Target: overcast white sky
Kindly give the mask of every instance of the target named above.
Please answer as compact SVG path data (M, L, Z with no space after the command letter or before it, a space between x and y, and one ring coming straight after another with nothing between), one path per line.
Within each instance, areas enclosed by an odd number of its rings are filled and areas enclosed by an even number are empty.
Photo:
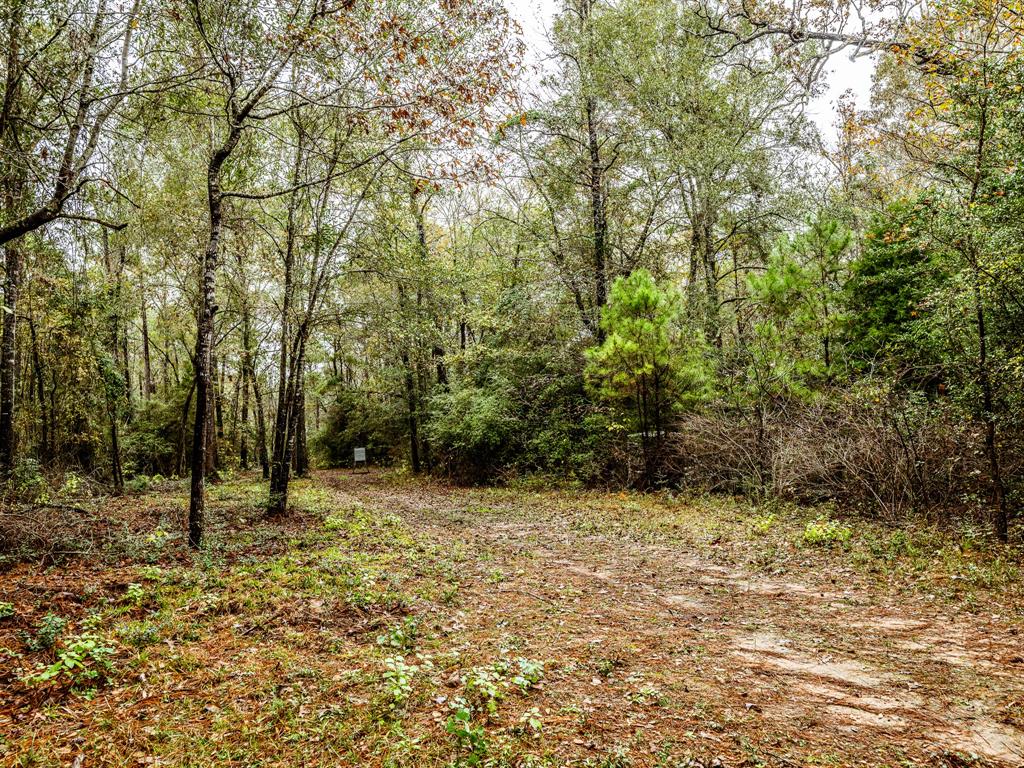
M871 79L874 65L872 59L865 57L851 63L847 55L840 53L831 60L824 76L829 90L811 103L809 113L828 140L834 139L836 135L834 127L836 100L849 88L857 96L857 107L864 108L869 106ZM552 19L562 0L504 0L512 15L520 23L527 48L527 66L535 66L544 59L548 52L546 37Z

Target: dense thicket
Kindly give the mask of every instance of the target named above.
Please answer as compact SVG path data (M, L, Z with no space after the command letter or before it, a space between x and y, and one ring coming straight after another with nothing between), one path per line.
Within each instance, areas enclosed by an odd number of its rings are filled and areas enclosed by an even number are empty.
M345 466L356 446L367 446L372 461L481 483L533 474L590 483L699 488L812 501L835 499L875 514L975 515L1005 540L1020 500L1024 315L1020 13L1013 3L935 0L907 19L885 11L871 29L850 30L844 6L762 10L683 0L571 0L554 21L545 80L516 75L520 50L504 10L492 0L349 2L3 0L0 239L5 255L0 411L0 461L11 493L36 499L78 477L119 490L155 475L192 475L190 540L201 545L205 482L235 468L260 468L268 481L268 511L286 512L289 476L317 463ZM841 47L879 61L871 109L839 104L835 137L824 139L804 110Z

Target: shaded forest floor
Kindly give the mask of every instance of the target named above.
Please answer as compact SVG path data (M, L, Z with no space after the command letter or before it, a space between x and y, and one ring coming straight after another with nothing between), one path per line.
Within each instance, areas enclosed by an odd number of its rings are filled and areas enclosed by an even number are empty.
M770 514L730 500L518 489L467 489L373 473L321 472L296 484L293 513L282 521L264 520L258 512L264 486L248 475L212 487L209 546L194 560L179 535L188 489L179 483L78 510L54 510L50 524L91 531L92 539L68 542L60 565L7 559L0 583L0 764L43 766L445 766L690 766L1024 766L1024 596L1019 549L988 550L969 532L899 531L853 519L815 526L815 511L781 508ZM24 683L25 676L71 646L84 666L49 681ZM112 649L106 673L103 654L91 655L88 641ZM48 650L45 627L55 624L61 638Z

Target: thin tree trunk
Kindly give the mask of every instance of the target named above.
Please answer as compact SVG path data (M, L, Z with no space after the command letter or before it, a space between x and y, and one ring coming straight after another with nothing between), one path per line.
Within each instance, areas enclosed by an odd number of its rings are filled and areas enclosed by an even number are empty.
M224 436L224 417L223 413L224 407L224 370L222 362L215 357L213 368L216 381L214 396L214 409L216 429L216 435L218 440L222 440Z
M255 371L254 361L250 358L249 376L252 388L255 405L255 418L257 430L257 454L261 467L262 477L268 480L270 476L270 465L267 448L267 433L263 397Z
M148 313L144 294L142 294L141 319L142 341L144 376L144 397L148 399L156 393L152 370L148 322Z
M418 430L418 420L416 388L414 373L411 366L408 352L402 351L402 361L405 371L405 384L408 414L407 418L410 446L410 459L411 469L414 474L419 474L421 470Z
M208 417L211 392L211 378L210 374L213 337L214 316L217 309L215 301L216 277L222 222L222 200L220 188L220 166L228 155L222 152L221 164L214 165L212 160L208 175L210 231L203 262L201 304L197 320L197 333L194 376L196 395L196 402L192 444L190 498L188 525L189 546L195 549L201 548L205 519L205 481L207 465Z
M243 331L243 362L240 374L241 400L239 424L239 455L241 468L245 470L249 469L248 434L249 408L249 390L247 334Z
M112 480L116 493L122 494L124 487L120 451L120 446L118 428L117 407L112 403L108 405L108 412L110 423L111 453L111 464Z
M295 429L294 452L295 459L294 464L295 473L297 477L305 477L308 472L308 457L306 427L305 378L304 373L300 370L294 407L295 411L294 417L296 424Z
M241 134L242 121L256 102L251 99L242 113L232 115L233 120L224 143L210 158L207 177L208 207L210 229L203 261L194 366L196 394L196 410L193 430L188 535L190 548L201 548L205 518L205 483L208 417L210 408L212 351L214 338L214 318L216 311L216 274L220 253L223 212L223 193L221 187L221 174L225 163L237 145Z
M21 285L22 257L17 243L8 243L5 249L5 265L4 300L2 326L0 333L0 473L7 477L13 470L16 450L14 425L15 409L15 394L17 383L16 341L18 300Z
M45 377L40 355L37 335L34 322L29 317L29 326L31 341L31 348L33 363L33 376L40 410L41 430L39 445L40 458L45 462L50 458L48 454L49 442L49 422L47 405L44 388L44 381Z
M181 415L179 448L175 467L174 474L180 476L184 470L186 454L186 433L189 413L195 389L194 381L189 388Z
M595 315L594 324L598 343L604 343L605 333L601 325L601 312L607 301L606 213L603 180L603 169L597 132L595 111L596 107L594 99L589 97L585 101L585 114L590 164L589 169L589 182L591 201L593 252Z
M0 476L6 477L12 472L15 460L15 392L17 384L16 357L17 316L23 258L18 242L7 242L4 249L5 276L0 339ZM7 45L5 55L5 78L3 100L0 109L0 140L3 150L0 156L0 176L5 210L11 215L21 206L25 175L10 158L17 157L19 143L17 134L22 108L20 87L22 82L21 59L22 31L25 3L15 3L7 20Z

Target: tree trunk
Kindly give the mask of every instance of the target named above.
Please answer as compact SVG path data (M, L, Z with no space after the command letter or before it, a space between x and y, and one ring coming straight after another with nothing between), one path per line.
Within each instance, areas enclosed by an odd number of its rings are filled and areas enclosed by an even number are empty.
M215 301L216 272L222 223L222 200L220 190L219 168L210 167L208 179L210 233L203 261L201 303L197 321L197 335L194 365L194 376L196 395L196 402L192 444L190 502L188 524L188 536L190 548L197 549L202 546L205 511L205 482L207 463L208 419L211 391L211 362L214 322L214 316L217 309Z
M242 368L239 375L241 392L241 400L239 424L239 454L241 469L249 470L248 433L249 409L249 389L247 336L243 331L243 359Z
M284 514L287 509L292 457L295 444L297 421L296 415L299 380L304 367L305 329L300 329L292 354L286 377L283 401L279 401L279 412L275 422L274 454L275 458L271 468L269 513L273 515Z
M31 347L36 395L40 410L41 430L39 445L40 459L45 463L49 458L49 424L47 404L44 388L44 370L42 365L35 325L30 317L29 326L31 341Z
M607 301L606 213L606 205L603 182L603 168L600 156L600 146L597 133L595 110L596 106L593 98L587 97L585 104L585 114L590 164L589 169L589 181L592 219L595 316L594 323L598 343L604 343L605 333L601 325L601 312Z
M257 430L257 454L261 469L263 479L270 479L270 466L267 448L267 435L264 404L258 379L255 374L254 362L250 357L250 364L249 375L255 403L255 418Z
M215 388L213 393L216 434L218 440L222 440L224 436L224 419L223 412L224 390L224 381L223 366L218 358L214 356L211 366L215 379Z
M294 407L295 411L294 418L296 423L295 428L294 453L294 469L297 477L305 477L308 473L308 457L306 427L305 379L304 372L300 371Z
M5 249L5 265L4 300L2 326L0 333L0 473L6 477L13 471L16 451L14 426L15 408L15 393L17 382L16 339L18 300L21 284L22 256L17 243L8 243Z
M197 549L202 545L205 511L205 482L207 439L207 430L212 384L211 370L214 336L214 318L216 311L216 273L219 260L223 213L223 195L221 187L221 175L224 164L238 144L245 114L234 114L225 143L209 158L207 179L208 205L210 229L202 266L202 276L194 363L196 395L196 410L193 430L188 535L190 548ZM256 103L251 101L247 108L251 109Z
M405 382L408 416L408 423L410 447L410 461L412 472L418 475L421 471L421 466L419 444L416 384L408 352L402 351L402 361L405 371Z
M144 373L144 397L147 399L153 396L156 392L152 371L151 357L148 324L148 313L144 294L142 295L141 318L142 342Z
M7 45L5 56L5 79L2 105L0 109L0 179L2 183L3 205L8 216L14 214L21 206L24 189L25 173L13 158L17 157L20 144L17 133L22 110L21 85L23 81L21 66L22 28L26 3L15 3L6 21ZM13 470L16 450L14 424L15 412L17 307L24 258L18 242L6 242L4 250L5 273L0 342L0 476L7 477Z
M111 463L112 481L117 494L123 493L124 487L120 453L120 447L118 429L117 409L115 404L108 404L108 412L110 423L111 453Z
M186 454L186 430L188 421L188 417L195 389L195 383L193 382L188 391L181 415L179 448L174 474L180 476L184 470Z

